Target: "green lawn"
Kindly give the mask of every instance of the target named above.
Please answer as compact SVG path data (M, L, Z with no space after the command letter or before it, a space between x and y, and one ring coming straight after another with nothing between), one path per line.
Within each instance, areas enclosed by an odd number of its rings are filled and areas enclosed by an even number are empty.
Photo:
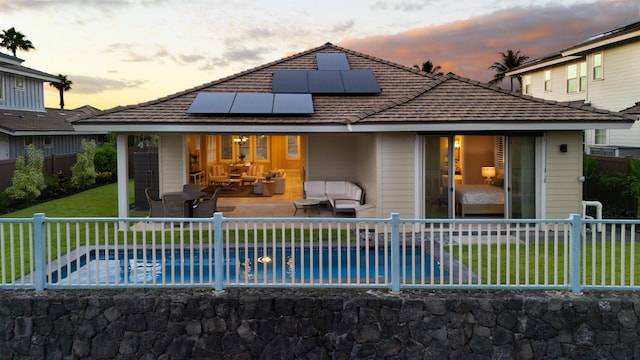
M541 246L537 258L534 253L533 244L528 253L525 246L520 245L518 249L513 244L509 245L485 245L480 249L478 245L468 246L456 246L451 249L454 256L481 276L483 284L490 283L495 284L498 278L501 284L515 284L518 280L521 284L546 283L557 283L561 284L565 282L564 268L565 254L562 246L558 247L557 252L552 248L545 250ZM631 250L632 244L628 241L623 248L619 243L613 248L610 242L604 243L587 241L587 250L585 254L581 253L581 263L586 258L585 269L581 269L581 278L585 279L585 285L603 285L603 276L605 285L621 285L622 280L620 274L624 274L624 285L629 285L631 278L631 262L634 266L633 275L636 286L640 280L640 257L631 258ZM478 261L477 257L478 251L482 251L482 257L486 258L490 253L492 268L489 269L487 260ZM558 265L557 273L554 267L556 261ZM613 272L611 263L615 263ZM592 251L595 247L595 258ZM611 274L615 274L613 280ZM536 262L538 266L536 273ZM469 259L469 254L473 254Z
M0 216L4 218L30 218L37 213L43 213L48 217L117 217L118 213L117 208L117 184L113 183L95 188L63 198L58 199L38 204L31 207L20 210ZM129 180L129 203L134 202L133 181Z

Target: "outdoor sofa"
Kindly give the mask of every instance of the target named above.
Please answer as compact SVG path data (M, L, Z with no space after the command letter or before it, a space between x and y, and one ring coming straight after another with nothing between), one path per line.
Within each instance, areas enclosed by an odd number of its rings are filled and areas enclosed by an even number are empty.
M364 190L358 185L350 181L330 180L312 180L305 181L303 186L305 199L317 200L321 202L327 202L331 207L334 215L338 212L355 212L357 208L364 203Z

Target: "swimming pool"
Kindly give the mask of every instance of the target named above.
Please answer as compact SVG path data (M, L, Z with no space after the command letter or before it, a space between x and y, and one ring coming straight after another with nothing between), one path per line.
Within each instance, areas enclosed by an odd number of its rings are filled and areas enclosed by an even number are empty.
M390 255L372 248L340 247L268 248L233 248L225 250L223 267L225 283L244 283L327 282L342 282L357 279L365 280L384 279L385 275L390 278L391 261ZM213 250L183 249L166 250L90 251L57 270L51 272L49 283L70 284L165 283L210 283L214 277L214 267ZM400 253L401 269L400 277L422 277L448 275L447 271L440 268L439 262L432 260L429 254L421 250L408 248Z

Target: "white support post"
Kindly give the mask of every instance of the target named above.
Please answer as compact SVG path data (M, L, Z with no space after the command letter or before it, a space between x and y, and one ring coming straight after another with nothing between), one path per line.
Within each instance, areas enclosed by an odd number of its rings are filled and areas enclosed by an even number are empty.
M129 217L129 205L128 200L129 196L128 189L128 136L124 134L117 134L117 168L118 200L118 217L123 218ZM120 223L120 230L126 230L127 224L125 223Z

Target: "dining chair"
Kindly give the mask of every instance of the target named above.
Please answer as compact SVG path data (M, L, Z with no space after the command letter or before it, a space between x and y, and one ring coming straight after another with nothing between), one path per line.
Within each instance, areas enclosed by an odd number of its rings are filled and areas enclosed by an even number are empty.
M193 218L211 218L217 210L217 201L222 188L217 188L214 192L210 198L206 198L194 205L193 214Z

